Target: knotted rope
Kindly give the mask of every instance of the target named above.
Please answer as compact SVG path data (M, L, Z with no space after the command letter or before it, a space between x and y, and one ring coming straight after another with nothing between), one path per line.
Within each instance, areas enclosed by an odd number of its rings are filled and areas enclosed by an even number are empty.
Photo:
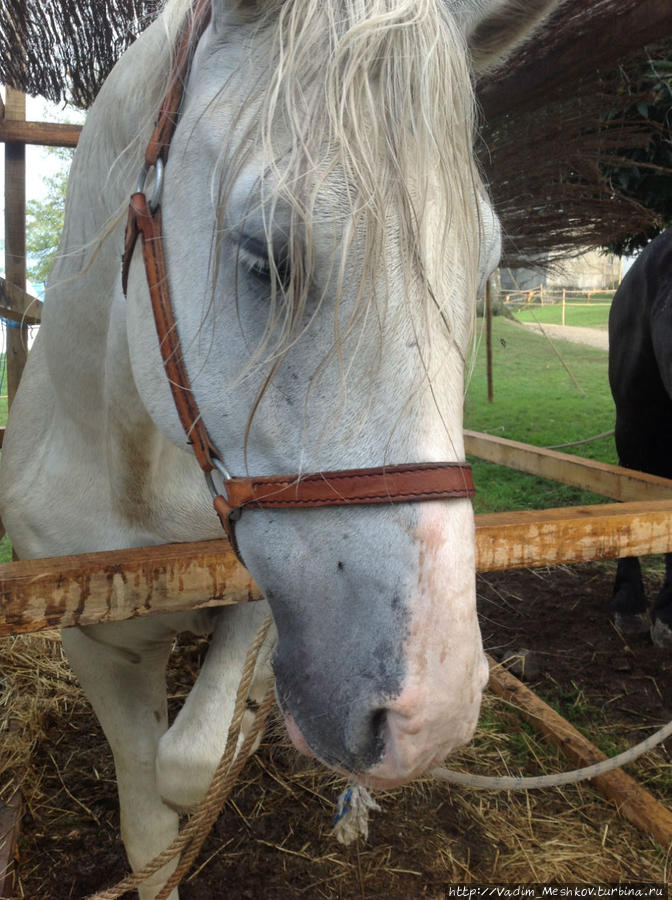
M237 779L274 703L274 687L268 690L259 707L253 724L236 755L236 747L248 696L259 652L268 634L272 620L269 615L260 628L248 651L236 697L233 716L227 738L225 749L205 797L173 842L140 870L128 876L114 886L92 896L89 900L115 900L126 892L135 889L178 855L182 854L179 864L157 896L155 900L165 900L180 881L193 862Z

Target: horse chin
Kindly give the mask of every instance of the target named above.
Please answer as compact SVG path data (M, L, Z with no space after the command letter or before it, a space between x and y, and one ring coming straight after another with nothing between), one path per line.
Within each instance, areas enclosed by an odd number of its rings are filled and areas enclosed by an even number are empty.
M295 749L302 755L314 759L315 755L307 743L293 717L287 713L283 713L285 726L289 737Z

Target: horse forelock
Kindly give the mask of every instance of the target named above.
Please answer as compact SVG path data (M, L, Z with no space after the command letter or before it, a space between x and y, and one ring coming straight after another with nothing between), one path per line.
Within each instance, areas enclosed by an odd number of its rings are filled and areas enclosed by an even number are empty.
M397 280L417 305L418 284L425 306L413 312L421 328L422 313L440 304L443 324L450 322L456 285L463 298L475 295L478 259L478 194L483 191L473 156L473 95L464 38L444 0L270 0L258 3L257 34L265 50L260 64L254 40L250 41L250 65L256 76L249 97L241 97L241 110L253 107L259 111L237 148L227 147L219 186L220 208L224 219L234 185L247 159L248 148L263 148L264 171L259 173L259 201L271 260L277 209L289 215L287 258L290 284L277 280L265 336L251 361L250 366L280 359L305 325L309 293L315 289L315 227L332 213L345 225L333 250L330 271L340 289L346 286L358 296L352 312L335 327L337 353L339 341L373 311L379 319L385 291L381 291L381 275ZM454 260L455 283L449 289L433 280L446 259ZM352 285L353 259L356 254L358 284Z

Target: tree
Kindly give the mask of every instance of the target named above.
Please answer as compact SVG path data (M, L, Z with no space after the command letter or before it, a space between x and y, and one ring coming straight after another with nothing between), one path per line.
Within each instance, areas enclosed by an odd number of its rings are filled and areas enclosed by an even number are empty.
M55 175L45 177L43 181L46 187L45 199L29 201L26 208L26 245L29 262L27 273L32 282L39 284L46 283L57 249L64 221L65 197L70 164L72 160L72 151L60 148L50 151L63 162L61 169Z
M643 146L622 148L613 158L602 164L602 169L616 189L659 215L661 227L628 237L611 245L608 249L618 255L631 255L643 248L662 229L672 226L672 48L668 45L667 52L659 58L649 58L637 78L632 80L624 76L623 88L630 101L625 110L614 114L631 124L642 126L648 137Z

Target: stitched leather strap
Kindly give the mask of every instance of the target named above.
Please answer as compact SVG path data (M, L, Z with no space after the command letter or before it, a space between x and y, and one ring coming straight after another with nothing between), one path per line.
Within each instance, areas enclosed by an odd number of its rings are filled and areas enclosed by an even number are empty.
M234 525L244 508L271 509L299 509L342 506L418 502L472 497L475 493L471 465L458 462L437 462L420 464L403 464L376 468L345 470L304 475L268 476L252 478L236 477L224 483L225 496L219 495L214 498L213 504L228 539L241 564L245 564L238 546Z
M212 455L218 455L203 423L189 380L182 353L171 304L165 259L160 208L152 210L144 193L140 191L132 195L130 202L122 261L122 289L126 296L130 264L138 237L141 236L144 265L162 358L176 408L182 425L202 469L207 473L213 469ZM172 69L169 89L163 100L155 127L145 152L145 162L148 167L154 166L159 158L165 162L179 115L186 75L198 41L210 20L211 13L210 0L197 0L192 16L183 28Z
M171 71L170 86L162 102L156 125L146 149L145 162L151 168L160 157L165 162L170 144L178 119L187 74L197 43L211 20L211 0L197 0L194 6L191 20L186 23L181 34Z
M160 209L152 213L144 193L132 194L126 233L126 245L122 275L122 284L125 294L131 256L138 236L141 236L143 259L162 359L180 421L202 469L207 473L213 469L212 455L217 453L204 425L191 386L183 358L170 298L162 237Z
M394 465L385 467L327 472L301 476L293 475L249 478L235 478L224 484L229 505L233 509L251 507L273 509L322 507L436 500L473 496L474 490L471 468L466 464L454 462Z

